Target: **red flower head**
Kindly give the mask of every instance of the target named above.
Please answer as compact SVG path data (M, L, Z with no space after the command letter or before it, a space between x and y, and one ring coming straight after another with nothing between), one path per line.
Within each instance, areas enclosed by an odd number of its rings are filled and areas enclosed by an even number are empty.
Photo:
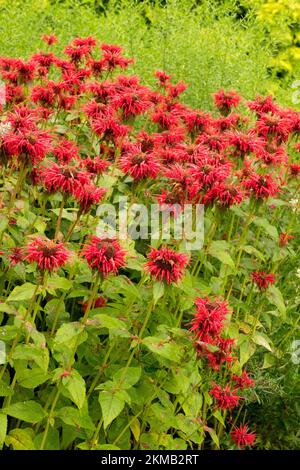
M94 157L93 159L89 157L88 157L80 162L80 166L86 169L89 173L97 175L102 175L110 164L107 160L103 159L100 155L99 157Z
M200 184L207 188L211 187L212 185L223 181L230 176L232 169L232 164L229 160L225 161L220 160L219 156L214 156L207 154L209 155L203 155L196 159L196 164L192 168L192 174L197 180Z
M55 99L55 95L51 86L50 82L45 86L37 85L32 88L31 93L31 97L34 103L40 102L42 106L48 107L52 107L54 104Z
M213 396L216 402L218 408L220 408L223 410L227 409L231 409L239 405L239 400L240 402L241 397L237 395L235 390L231 390L229 385L227 385L223 388L222 388L218 385L214 385L214 387L210 390L209 394Z
M12 156L17 156L21 159L25 159L31 161L32 164L36 164L42 160L51 147L51 136L44 131L36 129L37 130L30 130L21 132L13 133L6 134L3 140L4 142L4 147L8 154Z
M69 163L72 159L78 160L79 159L78 150L79 150L75 143L66 139L61 139L58 143L58 144L54 146L53 150L52 150L54 155L58 160L60 163L65 164Z
M257 284L259 288L263 290L268 288L269 285L273 285L274 284L276 279L275 274L262 272L256 271L258 272L252 272L251 274L253 282Z
M128 67L129 64L133 63L133 59L129 59L122 56L122 49L121 47L116 45L111 45L103 44L102 43L101 48L103 52L103 62L107 70L110 71L114 70L117 66L123 69L127 67Z
M252 175L247 179L243 181L244 187L249 190L254 194L257 199L261 199L270 197L274 197L280 190L276 182L275 182L270 174L262 175L256 173L252 173Z
M244 369L241 376L235 375L234 374L232 378L236 385L235 386L236 389L240 389L242 390L245 388L249 388L254 386L254 382L248 375L246 369Z
M148 255L148 261L145 265L146 269L152 276L158 280L167 282L167 284L176 283L181 279L184 273L185 268L188 262L188 257L186 254L178 253L174 250L170 249L167 247L163 247L159 249L152 248L150 253Z
M107 115L106 117L98 117L93 120L92 125L93 130L98 136L102 136L103 140L108 141L115 141L121 137L125 137L128 132L129 127L120 123L119 119L111 117Z
M139 86L133 89L126 89L120 93L115 96L112 101L112 106L116 109L121 110L122 116L125 120L145 113L145 112L152 104L148 98L148 90L144 87Z
M288 139L289 135L292 131L292 127L293 123L290 117L283 117L278 114L274 114L268 113L269 114L264 114L257 120L256 125L257 130L260 135L267 139L270 138L275 138L279 142L284 142Z
M243 132L239 131L234 131L226 133L226 137L228 141L228 145L233 148L233 156L239 158L244 158L246 154L253 153L262 146L262 141L258 138L249 133L247 134Z
M234 340L230 338L224 338L218 337L215 341L208 343L204 343L200 341L196 342L195 347L200 356L202 356L206 358L210 367L211 367L215 370L219 370L223 363L229 363L229 364L233 362L234 358L231 354L235 344ZM209 350L210 346L215 346L219 349L213 352Z
M11 266L14 266L24 260L24 252L23 248L19 247L13 247L9 256Z
M242 423L239 427L235 427L234 431L231 432L232 441L236 444L242 449L247 446L252 446L254 443L256 438L256 434L253 432L248 432L248 428L247 425L242 425Z
M155 159L151 153L141 153L139 146L137 146L120 158L120 166L123 172L129 174L136 180L140 180L146 178L150 178L155 179L159 172L160 166L159 162Z
M95 269L105 276L111 273L117 274L119 269L125 265L125 252L116 240L108 238L100 238L96 236L91 236L89 242L85 246L83 250L83 255L87 261L91 269Z
M48 35L45 35L47 34L42 35L41 39L47 44L50 46L53 45L53 44L58 42L58 40L56 36L52 33Z
M41 270L47 270L51 271L56 270L65 264L68 260L70 256L70 252L65 248L63 243L58 243L54 241L40 237L39 237L27 246L26 251L27 253L24 259L28 261L37 263Z
M74 190L81 186L89 183L90 181L88 172L79 171L76 167L68 165L64 165L60 166L54 163L49 167L44 169L42 176L47 191L51 193L60 191L60 192L68 194L73 194Z
M11 130L15 132L20 132L20 133L36 129L35 123L36 117L36 112L33 110L28 108L27 106L22 105L13 107L13 112L8 113L7 119L11 126Z
M192 136L197 136L199 133L204 132L211 126L211 118L210 114L204 112L199 110L190 110L183 115L183 119L186 125L188 132L192 134Z
M203 197L201 202L206 205L212 203L216 202L220 206L225 208L233 205L240 204L244 197L244 193L241 190L237 184L231 183L218 182L212 186L209 190Z
M157 70L154 75L158 80L159 85L163 87L166 87L167 83L170 81L171 77L172 76L167 74L163 71Z
M189 330L194 333L197 340L206 343L212 343L216 337L220 334L223 328L226 317L230 312L229 311L227 302L219 299L212 300L208 297L206 298L198 298L195 300L196 312L192 321L191 322L191 326Z
M261 116L262 115L270 112L273 113L277 113L279 109L278 105L274 102L272 96L268 95L270 96L265 97L257 96L255 100L253 101L249 101L247 104L249 109L256 112L257 116Z
M91 52L91 46L88 44L75 44L75 39L71 44L65 47L64 52L65 54L69 56L71 62L74 64L78 65L83 59L84 58L88 58Z
M299 176L300 174L300 164L295 163L291 163L289 168L289 172L292 178L293 176L294 178Z
M103 196L106 192L106 189L100 188L92 184L86 184L82 186L77 186L74 190L73 194L75 198L78 202L80 206L81 212L85 213L89 211L92 205L99 203Z
M220 112L225 115L229 114L232 108L236 108L241 100L240 94L239 96L235 91L231 90L225 92L224 89L221 89L213 95L214 97L214 101Z
M289 240L296 238L294 236L290 235L288 231L286 232L282 232L279 237L279 245L282 247L287 246Z

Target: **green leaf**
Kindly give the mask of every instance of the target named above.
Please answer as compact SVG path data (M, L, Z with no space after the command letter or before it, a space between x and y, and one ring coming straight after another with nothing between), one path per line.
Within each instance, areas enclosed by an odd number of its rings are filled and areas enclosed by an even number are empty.
M30 400L16 403L2 409L2 412L17 419L31 423L36 423L41 421L46 415L46 414L41 405L34 401Z
M0 397L2 397L11 396L13 393L13 391L11 387L3 382L3 379L0 383Z
M83 338L80 338L80 342L83 342L88 337L82 333L85 333L84 329L84 325L78 322L74 322L70 323L66 323L61 326L57 331L55 336L54 345L55 348L58 345L66 345L71 348L75 347L75 344L79 345L78 338L79 334L83 336Z
M157 281L153 283L153 294L154 306L160 298L164 295L164 286L163 282Z
M36 289L36 285L30 283L26 283L20 286L16 286L12 291L6 301L6 302L28 300L32 298Z
M212 413L215 418L225 427L225 424L224 419L222 415L220 410L217 410Z
M278 310L284 319L286 318L286 308L285 304L284 299L281 292L276 286L272 285L273 286L269 286L268 290L266 291L266 295L270 303L274 305L278 308Z
M35 450L35 447L33 442L31 433L29 429L13 429L6 438L4 443L8 446L12 446L14 450Z
M72 400L78 407L79 409L83 407L85 401L86 393L85 381L81 376L76 370L72 370L70 375L67 376L62 379L62 384L64 389L66 389Z
M93 431L96 428L88 413L83 410L79 410L75 408L71 407L63 407L55 414L66 424L77 428L81 428Z
M8 305L4 303L0 303L0 312L3 312L11 315L15 315L17 314L17 310L11 306Z
M43 370L38 367L33 367L29 369L30 368L23 367L21 370L17 369L17 381L19 385L25 388L33 389L49 380L49 375Z
M52 276L48 278L48 279L46 287L46 290L51 292L56 289L65 290L69 290L71 289L73 285L73 281L70 280L62 277L54 276Z
M99 393L99 402L101 407L104 424L104 429L106 429L109 425L122 411L125 405L125 401L122 395L118 392L114 393L110 391L103 391Z
M140 423L138 419L136 417L133 421L132 418L129 418L130 426L131 431L137 443L139 440L141 429Z
M0 413L0 450L2 449L5 439L7 431L7 415Z
M276 357L269 353L265 353L264 355L264 359L262 368L264 369L275 366L276 361Z
M126 389L130 388L134 385L140 380L141 374L141 367L128 367L124 376L123 378L123 375L126 368L123 368L118 371L114 376L114 381L118 384L123 388Z
M242 245L242 250L246 252L247 254L254 255L264 261L265 259L264 255L258 250L254 247L250 245L244 245L243 247Z
M253 341L258 345L262 346L269 351L272 352L272 349L268 341L265 336L260 333L256 332L253 335Z
M234 264L233 260L230 255L226 249L228 250L228 246L226 242L223 245L222 241L213 241L209 247L208 249L208 253L212 256L219 260L220 262L225 264L233 268L234 268Z
M95 314L97 315L93 315L93 318L97 319L97 323L98 323L100 327L111 329L111 328L116 329L123 329L127 330L126 325L124 322L118 319L108 315L104 314Z
M276 227L270 224L268 220L264 218L258 217L256 217L253 221L255 225L256 225L262 228L266 234L270 236L272 239L277 240L278 240L278 232Z
M42 348L35 345L29 345L20 344L16 348L13 354L13 359L19 359L23 360L34 361L43 371L47 371L49 362L49 352L47 348Z
M256 347L255 346L253 343L249 343L251 342L247 339L243 341L240 346L240 363L242 367L250 358L255 352Z
M213 441L217 448L218 450L220 446L218 437L215 430L213 428L207 427L206 426L206 430L210 435Z
M143 344L151 351L155 354L159 355L165 358L175 362L180 362L182 358L183 354L182 348L175 342L169 338L155 337L147 337L143 339Z

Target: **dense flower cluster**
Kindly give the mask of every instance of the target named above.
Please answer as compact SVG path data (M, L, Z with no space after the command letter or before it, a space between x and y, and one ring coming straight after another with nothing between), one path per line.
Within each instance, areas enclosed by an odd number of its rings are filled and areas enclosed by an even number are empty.
M147 204L157 204L166 211L173 207L172 219L179 216L185 204L204 204L208 213L240 216L245 208L272 207L273 201L283 193L287 183L297 183L300 173L300 163L291 162L287 145L300 134L300 114L291 109L285 109L278 105L271 96L256 98L248 103L234 90L220 90L213 94L215 109L211 112L191 108L180 100L187 86L184 82L174 83L171 76L159 70L154 73L156 84L152 87L143 85L137 76L124 73L133 60L126 57L119 45L99 44L94 37L76 38L64 48L62 58L50 51L57 38L51 34L42 36L46 49L25 60L0 56L0 77L4 80L6 103L1 105L0 140L1 165L6 185L1 193L0 210L6 212L3 224L11 229L12 237L8 240L3 235L0 257L7 269L16 269L14 276L18 279L37 270L39 278L46 273L55 277L67 270L69 262L83 266L80 278L85 285L75 293L80 297L80 314L87 318L93 308L105 307L111 296L121 303L124 297L115 292L117 281L126 290L127 277L118 274L129 271L134 281L146 283L146 299L154 282L163 282L167 293L180 288L182 293L194 292L189 308L195 299L195 310L184 334L192 339L195 351L189 342L190 352L211 372L206 394L214 409L229 410L229 418L244 399L244 391L254 386L254 381L238 361L238 342L228 326L234 314L227 301L223 299L227 278L233 273L223 270L224 288L219 290L214 277L214 287L205 294L201 293L201 285L190 280L187 272L194 259L181 251L181 244L170 241L167 246L161 243L148 249L148 242L135 248L136 258L145 257L138 270L129 248L117 239L93 235L97 221L96 207L105 197L114 204L120 195L131 195L132 204L140 198ZM232 426L231 436L233 444L241 448L254 445L256 436L246 425ZM262 291L275 283L275 274L263 271L264 267L252 260L251 279ZM17 219L24 205L15 203L26 186L30 188L26 202L32 209L29 220ZM178 304L179 312L172 313L175 333L186 324L181 315L191 315ZM173 351L171 343L158 342L152 350L163 350L160 358L169 359ZM146 325L140 326L135 317L132 337L141 346ZM289 227L278 236L277 245L282 253L292 236ZM237 249L239 262L245 239L237 232L233 245ZM104 283L116 282L108 293L99 296L100 276ZM94 296L86 299L87 285L92 277L96 280L92 292ZM197 262L191 275L202 273L203 263ZM166 296L165 308L171 308L172 300ZM81 225L83 232L75 235L76 224ZM295 143L292 151L300 153L300 144ZM23 238L13 230L22 226ZM61 378L70 377L71 371L62 372ZM51 326L53 334L57 325L57 317ZM126 370L135 354L134 350L127 363ZM209 273L215 268L208 262ZM120 394L120 404L127 394ZM124 321L113 318L112 324ZM93 335L93 348L98 333ZM99 363L93 363L95 369L99 370ZM16 186L11 186L15 174ZM11 276L8 286L15 280ZM210 252L208 243L205 254ZM242 292L239 303L243 302Z

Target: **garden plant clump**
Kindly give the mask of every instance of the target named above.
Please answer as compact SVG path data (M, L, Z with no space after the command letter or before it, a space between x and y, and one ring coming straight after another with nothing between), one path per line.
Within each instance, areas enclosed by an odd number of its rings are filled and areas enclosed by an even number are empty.
M299 274L296 257L300 201L298 197L300 168L299 153L300 113L279 105L271 96L254 96L249 102L233 90L216 90L212 97L213 112L189 107L180 99L188 86L160 69L154 72L153 86L143 84L139 77L129 72L135 61L118 45L98 43L94 37L77 37L64 47L64 57L51 52L58 38L53 34L43 35L44 48L27 59L0 57L2 92L0 132L1 157L0 238L0 340L5 356L0 367L0 445L7 449L175 449L262 449L282 446L261 422L262 415L279 408L267 397L285 398L285 385L276 372L289 370L290 377L297 373L297 350L291 358L291 346L298 338ZM106 203L118 210L120 198L126 198L129 221L133 221L132 210L135 204L158 205L164 214L176 203L171 219L174 225L186 206L204 205L204 247L187 250L185 237L151 237L120 237L117 230L113 237L99 234L99 207ZM290 447L300 444L293 418L287 422Z

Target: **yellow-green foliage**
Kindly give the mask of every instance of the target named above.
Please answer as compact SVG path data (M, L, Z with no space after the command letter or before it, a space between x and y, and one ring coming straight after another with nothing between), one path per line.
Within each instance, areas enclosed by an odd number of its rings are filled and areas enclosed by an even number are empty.
M300 4L299 0L257 0L257 17L266 27L276 44L278 52L271 61L271 64L277 74L295 73L300 67Z

